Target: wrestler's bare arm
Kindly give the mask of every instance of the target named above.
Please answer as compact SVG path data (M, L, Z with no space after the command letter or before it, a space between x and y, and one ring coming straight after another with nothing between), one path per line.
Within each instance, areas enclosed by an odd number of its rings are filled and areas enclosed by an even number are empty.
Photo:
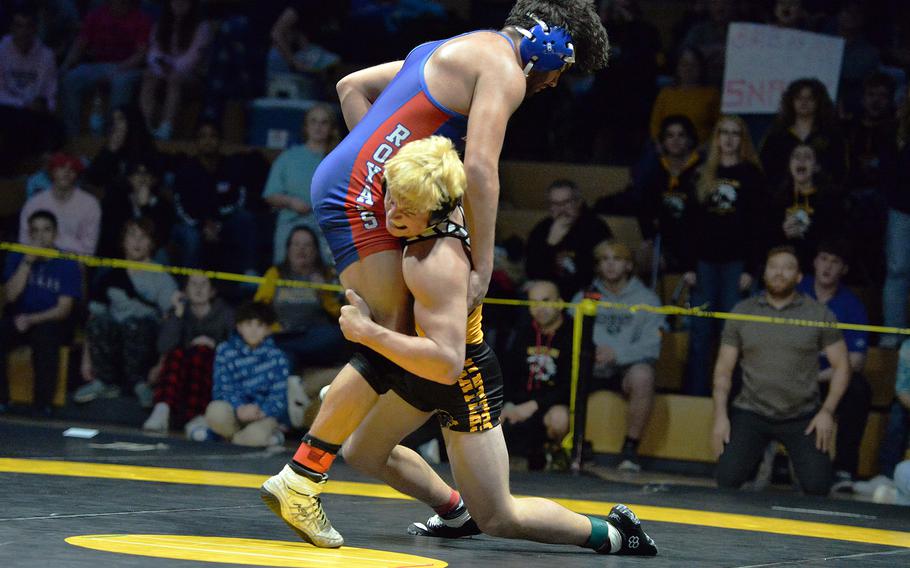
M499 192L498 164L508 120L524 99L526 84L524 77L515 62L505 57L496 57L479 71L475 85L469 114L464 162L467 184L465 203L468 229L472 240L472 254L475 270L479 277L480 290L473 290L472 303L476 303L485 295L493 267L493 251Z
M362 343L410 372L429 380L445 384L455 384L463 369L465 354L469 263L459 241L452 239L441 239L434 242L420 243L409 248L430 249L426 254L415 254L410 249L403 262L403 272L406 283L414 298L414 310L415 322L423 332L424 336L409 336L384 328L371 320L368 307L359 298L348 295L351 305L342 307L342 314L339 320L342 330L349 340Z
M402 67L404 61L395 61L360 70L343 77L336 85L344 119L348 129L352 130L368 111L383 89L387 86Z

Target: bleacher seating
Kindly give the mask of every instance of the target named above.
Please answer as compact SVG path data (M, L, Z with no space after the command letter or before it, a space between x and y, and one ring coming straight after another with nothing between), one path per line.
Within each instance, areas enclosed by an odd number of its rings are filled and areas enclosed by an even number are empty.
M712 463L716 461L711 448L711 436L713 425L713 402L711 398L669 394L658 394L655 399L654 409L639 448L641 455L653 458ZM594 452L612 454L619 453L626 431L626 402L618 393L607 391L596 391L590 394L587 408L586 439L591 440ZM859 477L870 477L877 473L877 454L879 445L883 437L887 416L884 412L871 412L860 448ZM905 456L910 460L910 450Z
M547 209L521 208L508 208L502 207L497 214L497 225L496 230L497 240L501 241L511 237L518 237L525 241L534 226L548 216ZM640 245L642 238L637 219L627 216L600 216L610 228L615 238L636 250Z
M515 207L547 211L548 205L546 188L556 179L570 179L577 183L581 192L588 204L594 204L599 198L622 192L629 183L629 169L624 167L541 162L504 161L500 165L500 200Z
M643 436L639 450L643 456L689 461L714 462L710 444L713 416L713 406L711 398L666 394L656 396L651 418ZM621 448L626 432L626 414L627 404L619 393L601 390L591 393L588 402L586 428L586 438L591 440L594 451L600 453L617 453Z
M7 364L9 383L9 393L11 402L22 404L31 404L33 399L34 374L31 363L31 348L24 346L11 351L8 357ZM69 359L71 348L63 345L60 349L60 358L57 381L52 405L61 409L66 404Z
M659 358L655 365L656 377L656 385L659 391L670 392L681 392L683 385L683 378L685 373L689 340L689 333L685 331L670 331L662 333L661 349Z
M531 229L549 214L546 210L536 209L511 209L502 208L497 212L496 231L496 237L499 242L513 237L517 237L526 241Z
M869 347L864 368L864 374L872 386L873 396L872 405L876 408L887 408L893 400L898 358L898 352L894 350L881 349L876 347Z
M657 385L659 390L650 426L641 444L642 455L660 458L709 462L714 462L709 443L713 413L710 399L673 394L681 390L688 347L688 331L668 331L663 337L660 357L657 363ZM628 183L627 168L569 164L505 162L500 167L502 204L497 217L497 236L500 240L513 236L525 239L533 226L548 214L545 189L553 179L569 178L577 181L589 204L601 197L622 191ZM861 476L874 474L876 451L883 432L885 418L882 413L892 401L897 359L897 352L870 348L864 372L872 385L874 411L871 415L861 450ZM592 394L588 404L587 432L597 452L616 452L621 445L625 430L625 402L615 393L600 391ZM24 348L12 352L9 359L12 399L17 402L29 402L33 377L28 362L29 350ZM0 179L0 219L14 220L25 199L25 178ZM637 249L642 239L637 220L633 217L603 216L617 238ZM93 156L105 141L96 137L83 137L72 142L67 150L83 156ZM680 275L666 274L660 279L659 290L662 302L670 303ZM65 348L61 361L61 373L54 404L64 405L69 348ZM162 153L192 152L193 141L159 142ZM863 289L861 296L873 314L878 291ZM224 149L228 152L247 150L246 146L226 142ZM280 151L259 148L268 159L273 160Z

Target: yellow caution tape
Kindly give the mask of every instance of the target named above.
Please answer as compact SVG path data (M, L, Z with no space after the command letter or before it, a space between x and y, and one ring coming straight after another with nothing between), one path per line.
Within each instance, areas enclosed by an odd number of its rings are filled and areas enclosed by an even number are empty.
M259 284L265 281L265 277L225 272L163 265L149 262L141 262L79 254L7 242L0 242L0 250L4 250L48 258L55 258L75 261L90 267L108 267L166 273L181 276L187 276L193 274L202 274L211 279L246 283ZM294 280L280 279L275 282L277 286L285 287L308 288L340 292L344 290L340 285L310 282Z
M633 312L642 311L665 315L691 316L727 320L734 320L783 325L824 328L894 334L910 335L910 328L902 328L851 323L816 321L791 318L745 314L726 312L709 311L699 307L687 308L676 306L656 306L645 304L629 304L599 301L590 300L599 308ZM544 305L562 308L572 308L580 304L564 302L535 302L524 300L486 298L483 303L488 304L519 306Z
M600 308L633 312L644 311L659 314L701 317L726 320L734 320L773 324L861 331L892 334L910 335L910 328L901 328L850 323L814 321L791 318L709 311L699 307L685 308L674 306L655 306L643 304L628 304L608 302L595 302L586 298L581 303L561 302L541 302L522 300L486 298L484 304L518 306L544 305L566 309L576 309L580 306L586 306L582 313L586 316L592 316ZM79 254L15 243L0 242L0 249L34 256L72 260L90 267L108 267L166 273L183 276L200 273L211 279L258 284L265 281L265 277L225 272L163 265L149 262L141 262ZM281 287L308 288L338 292L344 291L341 285L282 279L278 279L275 284Z
M657 314L702 317L717 319L746 321L779 325L787 325L910 335L910 329L836 322L813 321L800 319L709 311L701 308L684 308L676 306L655 306L643 304L631 304L597 301L585 298L578 303L562 302L545 302L521 300L486 298L484 304L515 306L547 306L574 310L570 403L570 430L561 443L568 452L572 449L575 432L575 420L578 383L580 375L580 360L584 317L594 317L599 308L632 312L644 311ZM203 274L210 279L259 284L265 281L264 277L217 271L168 266L155 263L140 262L78 254L7 242L0 242L0 249L34 256L72 260L90 267L107 267L167 273L177 275ZM340 285L280 279L274 284L283 287L308 288L331 291L344 291Z

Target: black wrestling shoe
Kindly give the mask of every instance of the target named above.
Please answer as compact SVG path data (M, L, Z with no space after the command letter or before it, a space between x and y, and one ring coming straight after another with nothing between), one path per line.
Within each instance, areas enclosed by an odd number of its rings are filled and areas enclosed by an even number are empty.
M459 508L464 510L450 519L444 519L438 515L434 515L428 519L427 524L419 523L412 523L407 530L408 534L416 536L425 536L441 538L458 538L476 535L482 533L474 520L470 516L470 514L463 505Z
M620 504L613 507L606 520L611 525L618 530L622 538L621 548L613 554L626 555L654 556L658 554L658 549L652 538L642 529L640 521L637 517L627 506ZM609 538L605 547L596 551L603 554L610 553Z

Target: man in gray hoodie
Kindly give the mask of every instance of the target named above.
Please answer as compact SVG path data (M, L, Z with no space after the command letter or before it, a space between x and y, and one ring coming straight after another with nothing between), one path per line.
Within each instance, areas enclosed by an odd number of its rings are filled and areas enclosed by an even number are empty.
M621 470L638 472L641 468L637 450L638 445L651 413L655 390L655 362L659 357L661 342L660 330L664 320L662 315L642 311L632 312L622 309L607 309L599 306L593 329L593 342L596 347L591 390L608 389L621 391L629 402L626 437L622 450ZM634 268L632 252L626 245L613 241L603 241L594 248L595 276L590 288L575 295L574 303L584 297L599 301L633 305L637 304L660 305L658 297L636 277L632 276Z

